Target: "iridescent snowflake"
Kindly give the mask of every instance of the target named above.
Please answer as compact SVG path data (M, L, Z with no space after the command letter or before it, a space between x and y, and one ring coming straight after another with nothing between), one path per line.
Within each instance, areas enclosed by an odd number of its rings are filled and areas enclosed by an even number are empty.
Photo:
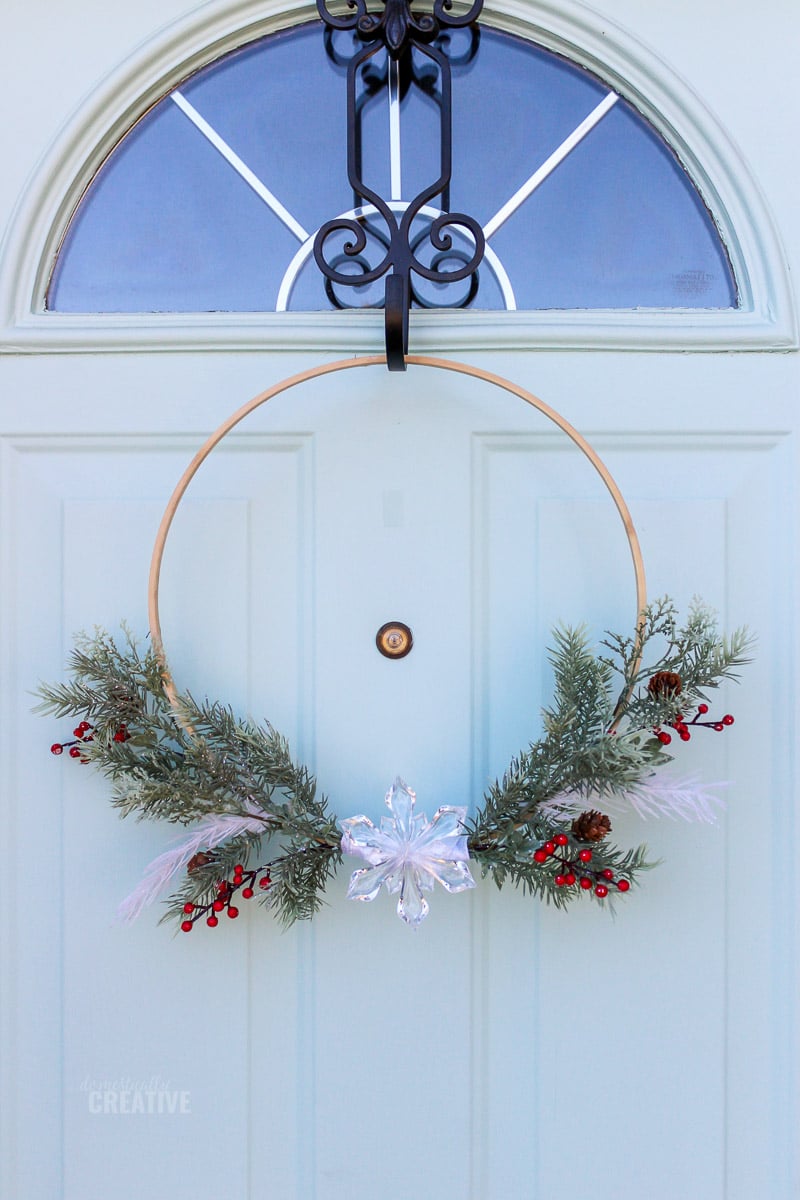
M353 872L348 889L348 898L372 902L384 884L390 894L400 893L397 908L398 915L411 926L418 927L430 909L422 891L431 891L436 880L449 892L458 892L476 886L468 866L467 838L462 831L467 808L440 806L430 823L424 814L414 815L415 793L398 777L386 796L386 804L392 816L382 818L378 829L364 814L341 820L343 853L360 857L371 865Z

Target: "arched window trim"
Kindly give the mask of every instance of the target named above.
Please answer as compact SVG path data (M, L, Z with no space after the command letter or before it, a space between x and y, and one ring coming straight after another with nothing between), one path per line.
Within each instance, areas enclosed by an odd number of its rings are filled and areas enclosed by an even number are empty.
M694 91L657 56L622 29L573 0L496 0L484 10L483 22L552 50L593 71L634 105L674 149L712 214L731 259L740 295L738 310L586 310L522 312L415 312L412 316L412 348L421 352L492 348L719 350L787 349L798 345L793 300L779 238L758 187L734 145ZM88 98L54 140L18 206L0 261L1 349L19 352L290 349L376 351L382 344L382 314L372 312L173 314L73 314L44 312L44 292L68 221L101 163L130 126L182 80L231 49L316 15L307 5L277 0L240 0L182 18L150 38Z

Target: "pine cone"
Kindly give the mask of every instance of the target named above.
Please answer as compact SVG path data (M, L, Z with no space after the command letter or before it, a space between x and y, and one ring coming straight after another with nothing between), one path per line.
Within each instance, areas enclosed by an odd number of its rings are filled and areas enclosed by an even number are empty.
M572 822L572 831L578 840L589 842L598 842L610 833L612 828L609 817L595 810L590 810L581 814Z
M674 672L660 671L651 677L647 685L647 690L653 697L670 696L679 696L682 690L682 682L680 676Z
M190 874L206 865L211 861L213 856L202 851L195 854L187 863L187 872Z

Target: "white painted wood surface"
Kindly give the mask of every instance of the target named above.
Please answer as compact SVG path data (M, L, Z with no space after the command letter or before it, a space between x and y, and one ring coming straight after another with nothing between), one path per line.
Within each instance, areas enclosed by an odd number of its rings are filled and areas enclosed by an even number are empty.
M789 1200L797 1194L796 885L793 844L796 635L797 360L794 354L471 353L470 357L536 391L594 441L624 490L641 535L653 594L705 595L729 624L749 622L759 635L758 659L724 701L738 720L729 734L692 739L685 758L708 779L731 779L727 811L714 829L619 819L619 838L646 841L665 862L611 919L591 905L561 915L485 885L464 896L434 895L431 916L417 936L401 925L387 896L366 907L345 902L343 873L314 925L282 934L255 911L225 929L175 937L148 916L130 929L113 924L114 907L169 836L156 826L118 824L99 779L46 751L62 731L29 714L31 687L58 674L75 629L127 619L143 633L146 568L158 516L183 465L211 428L255 392L315 359L308 347L276 353L5 354L0 452L3 877L3 1196L9 1200L238 1196L333 1200L381 1194L391 1200L549 1200L567 1190L609 1193L632 1200ZM181 513L164 571L164 630L179 681L272 719L313 766L338 813L379 812L383 791L400 770L428 810L472 796L537 729L536 710L549 693L544 647L558 617L622 629L631 619L633 588L622 530L587 467L536 414L474 382L413 371L403 379L370 370L309 386L253 418L205 467ZM775 41L762 55L747 37L748 96L730 85L730 64L750 22L701 3L665 15L615 0L605 10L690 77L752 162L794 260L793 195L784 150L793 122L782 99L794 20L777 0L762 10ZM180 5L161 4L118 14L81 0L81 20L58 7L44 29L21 7L6 17L21 48L3 81L20 122L5 130L5 212L57 126L52 109L33 98L20 64L36 62L71 104ZM95 1112L94 1094L148 1089L191 1111L155 1114ZM417 645L407 660L388 664L373 649L376 627L395 616L411 624ZM769 116L771 142L753 118L753 93Z

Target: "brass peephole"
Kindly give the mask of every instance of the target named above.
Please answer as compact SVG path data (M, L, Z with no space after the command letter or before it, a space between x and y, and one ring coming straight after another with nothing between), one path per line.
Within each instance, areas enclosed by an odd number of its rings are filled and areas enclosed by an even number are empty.
M405 657L411 650L413 645L413 638L411 629L404 623L395 621L384 624L378 631L376 635L376 645L381 654L390 659L397 659Z

